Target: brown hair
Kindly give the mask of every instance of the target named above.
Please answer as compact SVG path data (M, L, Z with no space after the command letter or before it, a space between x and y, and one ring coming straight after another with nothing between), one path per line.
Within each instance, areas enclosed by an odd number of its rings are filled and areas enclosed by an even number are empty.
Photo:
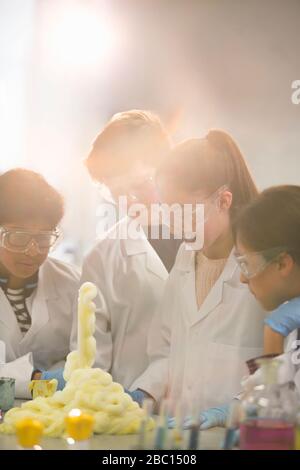
M215 191L225 184L233 194L233 201L230 212L232 218L238 211L238 210L257 196L258 191L242 154L238 146L229 134L221 130L210 130L204 138L187 140L179 144L171 151L167 160L163 163L158 172L158 178L165 178L184 190L193 192L203 188L207 189L211 193Z
M158 116L149 111L139 110L135 109L115 114L100 133L94 142L92 150L86 160L86 164L91 174L97 174L97 160L100 155L102 160L111 156L117 160L121 159L120 172L124 167L127 168L135 161L140 160L146 163L156 166L161 160L170 150L170 141L167 132Z
M292 185L283 185L264 190L252 203L245 207L241 213L237 216L233 226L235 239L239 236L242 242L255 251L261 251L279 247L286 247L297 263L300 264L300 186Z
M29 220L34 221L44 221L55 228L62 218L64 214L64 205L62 196L51 186L47 182L40 174L26 169L18 168L3 173L0 177L0 224L25 222Z

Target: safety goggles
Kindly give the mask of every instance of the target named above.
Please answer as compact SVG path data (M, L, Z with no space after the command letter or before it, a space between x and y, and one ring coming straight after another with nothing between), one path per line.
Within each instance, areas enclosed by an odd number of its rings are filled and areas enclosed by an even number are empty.
M266 267L278 260L279 256L283 253L288 251L287 247L276 247L258 252L250 252L243 255L235 254L235 258L238 265L242 274L244 275L246 279L251 279L258 275L266 269Z
M148 172L138 173L139 172L120 176L107 177L101 183L97 183L97 186L104 200L112 202L111 192L123 193L123 196L127 196L129 202L134 203L149 197L154 202L158 202L157 191L154 175L154 171L146 171Z
M128 193L129 198L134 202L134 201L138 202L142 195L142 198L147 197L154 202L159 202L158 192L154 175L149 174L142 177L133 184L131 186Z
M174 217L178 216L178 219L186 214L193 216L195 214L200 216L204 223L208 220L212 212L217 208L219 200L220 195L226 190L228 190L228 185L224 185L219 188L205 198L193 204L189 203L183 205L176 203L171 206Z
M223 191L228 190L228 185L223 185L205 198L195 203L187 203L183 205L176 203L171 205L163 204L161 205L162 215L162 225L169 227L176 238L185 240L186 241L193 241L197 237L204 238L204 226L213 213L218 207L221 195Z
M34 244L39 254L45 254L52 248L53 248L58 239L60 235L59 228L52 231L40 231L34 232L16 229L9 229L5 227L0 227L0 246L12 252L21 253L26 253L30 248Z

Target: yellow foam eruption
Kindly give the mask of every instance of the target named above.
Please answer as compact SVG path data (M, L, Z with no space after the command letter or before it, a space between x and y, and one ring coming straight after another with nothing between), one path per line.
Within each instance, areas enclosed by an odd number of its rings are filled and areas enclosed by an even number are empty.
M45 435L53 437L60 437L64 435L65 429L65 418L72 409L78 408L84 413L94 416L94 432L109 434L131 434L139 431L145 412L133 401L120 384L113 382L110 374L98 368L92 368L95 361L96 351L96 342L94 337L95 325L95 305L93 301L97 294L97 290L94 284L87 282L82 285L79 291L78 310L78 339L77 350L70 353L67 358L64 370L64 377L66 381L66 387L61 391L57 391L52 397L38 397L33 400L24 403L18 408L13 408L5 414L4 423L0 425L0 432L10 434L15 433L17 424L21 419L28 418L38 419L43 425ZM151 418L147 423L147 430L153 429L154 422Z

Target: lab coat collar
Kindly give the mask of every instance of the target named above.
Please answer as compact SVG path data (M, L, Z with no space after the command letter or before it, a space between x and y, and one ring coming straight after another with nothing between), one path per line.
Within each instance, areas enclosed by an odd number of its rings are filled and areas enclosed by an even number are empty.
M188 272L195 271L195 259L196 251L188 249L186 249L186 243L182 247L182 252L181 257L176 261L175 268L179 270L184 272ZM232 250L229 256L222 273L221 276L223 278L223 282L231 279L237 267L237 265L234 256L234 250Z
M3 290L0 287L0 319L1 327L4 326L6 331L4 336L11 345L12 349L18 354L19 349L30 343L32 339L49 320L49 314L48 303L58 298L59 296L56 285L52 278L47 259L41 268L40 267L38 278L38 285L36 290L27 301L30 305L30 312L32 323L28 332L23 336L20 331L14 312Z
M47 259L41 267L39 271L38 278L38 284L36 294L38 294L48 301L49 299L54 300L59 298L58 284L53 277L54 273L52 269L50 269L50 264L51 260Z
M12 308L2 288L0 288L0 318L1 330L3 326L6 332L8 330L9 332L10 341L17 346L22 339L22 334L18 325L16 317ZM3 331L5 338L7 333ZM2 338L2 333L1 336Z
M147 241L146 237L140 237L142 238L134 239L129 239L129 238L124 240L124 245L126 253L127 256L138 255L136 254L146 253L147 251L146 241Z
M122 240L126 255L127 256L140 255L144 254L146 257L146 266L148 270L156 275L161 279L165 280L167 276L167 272L162 262L157 254L150 244L144 231L140 225L139 229L137 239L127 237ZM128 217L127 223L131 220Z
M121 245L121 249L124 256L130 256L148 252L147 251L147 245L145 242L147 239L145 234L142 228L137 234L137 238L129 238L128 233L128 228L132 219L129 218L129 216L125 216L109 229L104 235L104 236L99 238L99 240L108 238L114 240L119 240Z
M186 262L179 266L182 271L185 269L186 273L182 282L183 294L184 299L185 299L183 308L186 313L186 317L189 324L193 325L202 320L222 302L224 283L229 282L232 278L237 269L237 265L232 251L220 276L214 285L201 306L198 310L196 296L195 273L195 253L187 251L187 253L194 253L187 256L187 261L185 261L185 257L183 254L182 259Z
M36 291L33 295L31 306L31 316L32 324L28 332L22 337L21 345L30 344L33 338L39 331L49 320L49 315L48 304L50 296L51 287L54 295L50 298L56 297L56 290L52 284L51 279L49 276L48 277L42 268L39 273L39 279L38 286Z
M186 243L183 243L180 248L181 252L181 256L177 258L174 268L184 272L189 272L193 270L194 269L195 261L195 257L196 251L188 249Z
M21 342L23 336L20 330L19 326L17 322L16 316L7 297L5 292L7 283L8 282L8 278L1 277L0 290L0 323L9 330L14 332L13 341ZM38 272L31 281L24 287L29 289L28 290L29 295L26 295L26 298L31 295L30 290L33 292L37 285L38 281Z
M126 230L126 234L124 231L124 236L123 240L126 253L127 256L135 255L147 252L147 238L145 233L141 225L135 232L136 238L130 237L130 233L127 232L129 226L131 222L134 223L134 221L127 216L122 226Z

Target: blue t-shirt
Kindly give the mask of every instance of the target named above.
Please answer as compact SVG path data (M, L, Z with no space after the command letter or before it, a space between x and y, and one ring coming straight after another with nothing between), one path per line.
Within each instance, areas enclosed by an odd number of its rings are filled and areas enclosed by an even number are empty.
M285 337L289 335L293 331L300 328L300 297L297 297L282 304L267 317L264 322L267 325L274 331L280 334Z

